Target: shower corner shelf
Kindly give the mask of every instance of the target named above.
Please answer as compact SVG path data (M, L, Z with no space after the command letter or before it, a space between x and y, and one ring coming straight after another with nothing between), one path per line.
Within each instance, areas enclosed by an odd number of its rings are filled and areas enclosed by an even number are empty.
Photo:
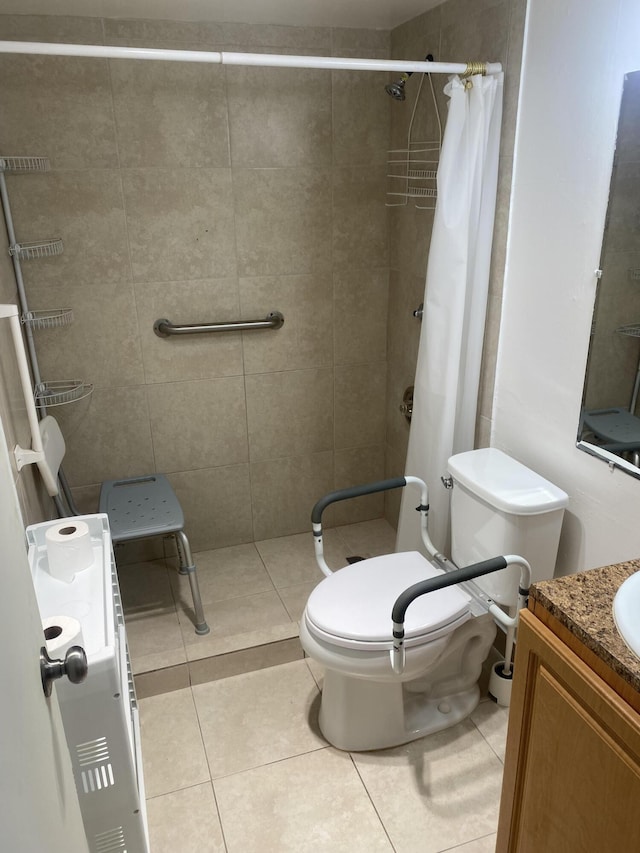
M81 380L73 379L75 380L62 380L39 383L36 387L34 393L35 405L39 408L46 408L65 404L78 401L90 395L93 391L93 385L85 383Z
M18 258L28 260L57 256L63 253L63 241L59 238L51 238L45 240L30 242L15 243L9 247L9 254Z
M629 324L618 327L615 331L619 334L627 336L636 337L640 337L640 324Z
M45 172L49 170L50 166L48 157L32 156L0 156L0 172Z
M22 323L34 329L48 329L65 327L70 325L73 320L73 313L72 309L42 309L44 310L27 311L22 316Z

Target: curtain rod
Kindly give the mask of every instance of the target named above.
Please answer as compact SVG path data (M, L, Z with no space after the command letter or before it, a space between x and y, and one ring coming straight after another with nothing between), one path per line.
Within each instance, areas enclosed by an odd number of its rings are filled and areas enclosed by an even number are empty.
M470 65L476 69L483 65L487 74L499 73L502 69L501 63L453 63L418 61L384 60L356 58L240 53L181 50L55 43L0 41L0 53L86 57L208 63L215 64L272 67L319 68L346 70L390 71L455 74L469 73Z

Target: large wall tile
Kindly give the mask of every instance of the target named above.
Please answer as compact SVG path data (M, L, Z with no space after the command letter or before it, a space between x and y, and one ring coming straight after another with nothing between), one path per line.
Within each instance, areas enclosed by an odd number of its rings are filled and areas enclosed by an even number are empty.
M335 364L343 364L378 361L386 359L387 349L387 308L389 296L389 275L386 269L334 272L335 324Z
M240 333L199 334L161 338L152 330L155 320L165 318L176 324L190 324L239 320L238 290L236 278L168 282L136 283L135 290L146 383L201 379L242 374L242 342Z
M300 457L290 456L285 459L251 463L251 483L254 533L255 541L311 531L310 517L313 506L321 496L331 491L333 487L333 452L325 452Z
M273 310L279 310L285 317L284 325L275 332L270 331L248 332L243 334L244 363L246 374L329 366L333 364L333 300L331 275L304 276L258 277L239 279L242 319L260 319Z
M249 375L245 377L246 389L250 458L252 462L289 456L297 456L331 449L333 440L333 372L330 368Z
M331 187L329 170L318 168L277 169L233 170L238 264L240 276L301 274L324 271L331 267Z
M0 59L0 74L3 84L0 90L0 111L3 117L1 134L3 148L8 154L48 156L53 168L108 168L117 166L117 155L107 60L90 58L3 55Z
M241 376L218 379L149 385L147 391L154 452L157 469L166 472L230 465L248 461L244 383Z
M185 63L111 60L111 73L120 162L123 167L213 167L230 165L224 69L220 66Z
M227 74L232 162L234 166L248 167L331 165L332 96L331 75L326 70L237 67Z
M337 27L331 29L332 43L331 41L332 55L337 56L350 56L343 51L359 52L360 56L370 56L372 51L381 52L381 58L388 58L390 45L390 31L386 30L363 29L352 27L343 28ZM361 52L366 50L366 54Z
M63 283L59 285L32 285L29 289L29 304L31 309L72 308L74 321L68 327L34 332L41 372L44 379L66 379L79 377L98 386L117 386L141 384L144 380L139 333L132 282L120 283L92 281L77 283Z
M87 44L103 44L102 20L98 18L56 15L19 15L0 15L0 39L5 40L53 42Z
M103 22L106 44L142 47L175 49L218 50L223 40L223 25L204 21L175 21L151 19L116 19L104 18Z
M127 170L123 172L123 185L134 278L138 281L171 280L222 277L235 274L235 267L230 172L226 169L153 169Z
M234 23L229 22L222 25L225 45L242 45L241 51L252 51L267 48L280 48L292 50L305 49L305 52L330 50L331 41L331 29L324 27L281 26L259 23L254 24Z
M408 275L421 277L424 283L426 275L432 228L434 217L434 210L416 208L414 199L408 199L406 205L396 207L391 209L389 214L390 256L390 265L392 269L399 270Z
M460 57L462 62L477 56L485 60L506 64L509 32L509 16L511 4L502 0L484 0L481 5L472 0L465 0L459 3L455 0L449 13L451 17L447 17L448 10L443 7L443 24L441 42L442 56ZM454 12L455 5L459 6L458 12Z
M386 389L386 362L336 367L335 374L335 449L342 449L385 444L385 418L384 405Z
M144 387L136 386L127 388L95 389L91 396L75 404L56 407L55 413L66 441L67 450L63 466L72 486L83 486L99 483L105 480L144 475L154 471L150 426Z
M64 244L64 251L60 256L23 262L24 282L54 283L63 281L84 284L94 281L119 282L129 279L131 274L127 249L126 229L119 172L110 169L99 171L76 171L27 174L11 177L7 181L18 241L30 241L61 237Z
M413 311L417 310L424 301L425 283L424 278L392 270L390 274L389 286L387 354L389 363L412 383L417 360L422 321L413 315Z
M385 476L385 449L383 445L335 451L335 488L339 489L382 480ZM384 510L384 492L337 503L334 507L334 518L337 525L355 523L381 517Z
M252 541L251 496L248 465L231 466L172 473L169 478L181 504L185 517L185 527L192 549L196 551L218 548Z
M415 363L411 366L410 372L390 360L387 370L386 413L386 439L387 445L392 447L405 458L407 450L410 426L400 409L403 399L404 392L407 387L414 385Z
M352 167L333 170L333 247L334 269L386 267L388 263L388 219L385 205L386 167Z
M347 71L342 70L332 72L333 84L333 163L340 165L363 165L387 163L389 142L391 99L385 91L385 77L378 72ZM366 54L372 58L388 59L388 49L380 50L369 49ZM345 49L342 53L348 57L360 55L358 51Z

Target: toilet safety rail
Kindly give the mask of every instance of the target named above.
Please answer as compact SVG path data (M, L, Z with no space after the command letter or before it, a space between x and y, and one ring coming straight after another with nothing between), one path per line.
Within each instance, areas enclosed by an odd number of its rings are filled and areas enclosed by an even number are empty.
M421 535L423 543L429 555L445 568L451 564L444 555L438 552L430 538L427 530L429 506L428 501L428 491L426 483L418 477L407 476L378 481L334 491L324 496L317 501L313 508L311 516L314 540L316 560L322 572L327 576L333 573L325 561L323 552L322 513L331 503L403 487L410 484L418 486L420 492L420 503L415 509L420 513Z
M153 327L155 334L160 337L165 338L170 336L219 332L231 332L248 331L262 329L280 329L284 323L284 315L278 311L273 311L268 314L266 318L258 320L236 321L196 324L189 324L177 325L165 318L156 320Z
M531 575L530 564L523 558L516 555L496 557L430 578L412 585L397 598L392 608L393 638L393 645L391 653L392 668L396 674L402 674L405 665L404 624L407 609L411 603L419 597L434 591L504 569L511 565L519 565L521 569L516 614L512 616L507 615L498 605L492 602L488 603L487 609L494 619L505 627L509 633L513 633L518 621L517 611L526 607Z

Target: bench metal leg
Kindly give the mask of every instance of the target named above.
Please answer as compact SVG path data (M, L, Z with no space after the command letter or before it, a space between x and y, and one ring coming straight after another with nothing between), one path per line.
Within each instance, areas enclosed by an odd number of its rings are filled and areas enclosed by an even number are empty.
M193 599L195 619L195 630L197 634L202 635L209 633L210 629L205 619L199 586L194 562L188 539L183 530L175 532L175 536L180 563L180 574L187 574Z

